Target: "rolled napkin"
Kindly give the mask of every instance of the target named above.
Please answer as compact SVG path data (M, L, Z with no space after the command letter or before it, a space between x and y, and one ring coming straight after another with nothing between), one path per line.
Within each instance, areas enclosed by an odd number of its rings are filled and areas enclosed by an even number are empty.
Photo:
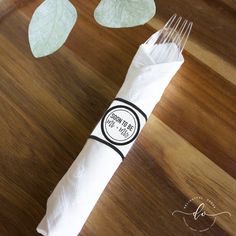
M116 97L99 122L88 139L84 147L67 172L58 184L47 201L47 207L46 214L38 226L37 231L46 236L74 236L78 235L92 210L109 181L135 141L156 104L160 99L164 91L171 79L179 69L184 60L179 47L174 43L164 43L159 45L155 43L161 32L159 31L153 35L144 43L139 48L131 64L123 84ZM157 59L161 52L168 50L171 52L164 57Z

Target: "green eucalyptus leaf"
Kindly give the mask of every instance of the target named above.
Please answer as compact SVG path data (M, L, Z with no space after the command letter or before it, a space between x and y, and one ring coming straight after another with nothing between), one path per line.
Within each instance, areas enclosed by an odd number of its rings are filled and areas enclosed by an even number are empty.
M72 4L67 0L45 0L35 11L30 22L28 32L29 41L32 52L35 57L42 57L51 54L57 50L63 45L72 29L75 23L77 18L77 14L76 10Z
M102 0L99 4L95 10L94 15L96 21L100 24L107 27L116 28L131 27L144 24L150 20L155 14L156 8L154 0Z

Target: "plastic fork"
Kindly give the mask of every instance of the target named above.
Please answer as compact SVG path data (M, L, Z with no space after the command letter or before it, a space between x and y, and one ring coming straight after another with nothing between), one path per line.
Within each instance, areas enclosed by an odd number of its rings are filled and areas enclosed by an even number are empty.
M180 15L178 18L176 14L174 14L167 22L163 28L152 36L146 43L151 44L153 44L153 47L150 53L151 57L152 56L156 63L171 62L169 61L177 60L179 59L185 46L192 28L193 23L187 20L188 19L183 19Z

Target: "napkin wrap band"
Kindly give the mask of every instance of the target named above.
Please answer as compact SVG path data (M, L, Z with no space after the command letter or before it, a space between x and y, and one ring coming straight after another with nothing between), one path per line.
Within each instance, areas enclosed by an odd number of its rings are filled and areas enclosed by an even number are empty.
M145 124L147 120L147 115L137 106L131 102L121 98L116 97L114 100L106 111L103 115L101 119L98 123L89 137L90 138L102 143L108 146L118 153L123 160L126 155L135 141L140 132Z

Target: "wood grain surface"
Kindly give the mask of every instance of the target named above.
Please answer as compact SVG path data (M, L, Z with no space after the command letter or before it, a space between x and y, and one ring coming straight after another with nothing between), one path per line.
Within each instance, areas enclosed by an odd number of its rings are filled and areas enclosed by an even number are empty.
M27 30L29 22L34 10L42 1L36 0L32 1L0 0L0 130L0 236L37 236L36 227L45 213L46 201L55 186L67 170L82 148L92 130L119 90L131 61L139 45L158 29L175 12L193 21L194 25L192 33L184 53L185 63L169 85L130 152L106 188L80 234L84 236L116 236L209 235L236 235L236 66L236 3L232 0L173 0L157 0L157 15L147 25L126 29L110 29L99 26L93 18L93 12L99 1L73 0L79 15L77 22L66 43L59 51L47 57L37 59L32 56L28 43ZM184 224L182 214L171 215L174 210L182 210L187 201L197 196L212 200L215 205L215 209L206 208L208 213L231 212L231 217L225 214L217 216L216 222L210 229L200 233L192 230ZM213 218L205 216L195 223L203 229L208 227ZM194 201L191 209L196 209L198 205Z

